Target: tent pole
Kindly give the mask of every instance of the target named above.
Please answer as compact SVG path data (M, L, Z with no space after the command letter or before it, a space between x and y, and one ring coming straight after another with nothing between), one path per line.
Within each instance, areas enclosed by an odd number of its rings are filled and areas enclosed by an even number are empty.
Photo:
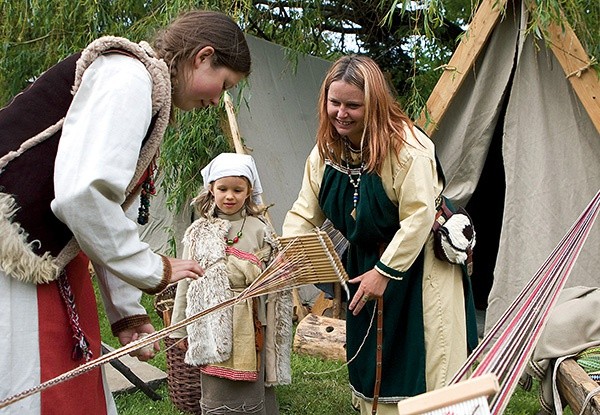
M474 65L477 58L482 51L489 37L505 9L506 0L484 0L479 7L467 30L447 65L443 67L444 71L441 76L427 101L425 108L416 122L420 126L431 136L448 109L453 98Z
M566 20L563 20L562 27L555 23L551 24L548 29L550 37L548 41L551 49L559 62L572 86L589 116L597 131L600 133L600 95L600 83L596 74L592 67L593 63L587 54L576 35Z

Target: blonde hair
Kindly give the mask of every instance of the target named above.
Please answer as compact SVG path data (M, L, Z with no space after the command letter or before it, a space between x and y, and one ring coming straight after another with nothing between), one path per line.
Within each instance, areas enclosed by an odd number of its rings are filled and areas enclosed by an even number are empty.
M328 158L337 163L341 163L344 141L329 120L327 112L328 93L331 84L336 81L342 81L355 86L364 92L365 106L364 127L362 139L367 145L363 152L365 171L381 173L383 163L392 149L397 155L405 143L405 125L412 129L413 124L409 117L403 112L381 70L373 60L365 56L350 55L338 59L328 71L321 87L318 108L319 120L317 134L317 143L320 155L324 159Z
M203 218L211 218L217 216L217 209L214 196L210 190L214 184L214 182L210 183L210 188L203 188L198 195L191 201L191 205L199 216ZM238 176L244 179L248 187L248 197L247 197L243 208L246 214L253 216L260 216L264 214L266 210L266 206L256 204L252 198L252 187L247 177L243 176Z

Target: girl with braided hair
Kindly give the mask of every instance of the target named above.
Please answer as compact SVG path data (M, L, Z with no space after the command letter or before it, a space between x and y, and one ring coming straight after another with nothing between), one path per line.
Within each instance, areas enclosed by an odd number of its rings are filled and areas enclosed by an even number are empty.
M100 355L100 332L94 294L87 263L93 264L113 333L123 345L155 330L139 301L141 292L158 293L170 283L185 278L196 278L205 271L194 261L165 257L151 251L148 245L140 240L136 222L125 213L141 193L142 201L137 220L142 224L148 220L147 194L152 192L153 167L173 106L185 111L217 105L224 90L233 87L250 73L250 52L242 31L230 17L218 12L196 10L184 13L158 34L153 48L147 42L135 43L123 38L101 37L80 52L68 57L48 70L0 111L0 291L4 294L0 306L0 324L2 328L0 370L6 378L0 385L0 399L37 385ZM100 369L96 369L0 410L1 414L116 414L115 406ZM145 351L137 356L144 361L153 356L153 351Z

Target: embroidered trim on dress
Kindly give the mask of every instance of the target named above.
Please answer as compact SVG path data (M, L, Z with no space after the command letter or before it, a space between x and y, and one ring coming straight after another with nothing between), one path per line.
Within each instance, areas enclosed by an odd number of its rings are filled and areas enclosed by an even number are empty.
M225 249L226 254L233 255L233 256L250 262L260 267L262 266L262 263L260 259L255 255L251 253L240 250L232 246L227 246Z
M160 255L163 265L163 276L160 282L156 287L142 290L146 293L151 295L158 294L166 288L170 282L172 277L172 267L170 262L168 258L164 255Z
M144 324L151 323L150 317L146 314L137 314L139 315L134 315L123 318L115 322L111 326L111 332L116 338L120 332L124 330L134 328L140 326Z
M351 168L345 167L347 166L342 166L329 159L325 159L325 164L330 166L340 172L347 175L349 174L352 175L358 175L362 173L363 173L363 171L362 167Z
M246 371L238 370L216 366L208 365L201 368L201 372L204 374L230 380L241 381L257 381L258 377L258 372L254 371Z

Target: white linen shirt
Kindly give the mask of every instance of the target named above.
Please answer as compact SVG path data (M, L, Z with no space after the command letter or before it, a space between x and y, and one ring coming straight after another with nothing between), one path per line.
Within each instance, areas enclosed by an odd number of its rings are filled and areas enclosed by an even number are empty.
M114 280L115 276L128 283L142 289L150 289L158 286L163 276L163 267L161 257L150 250L149 245L141 241L136 223L126 215L121 206L127 196L126 189L133 177L143 140L148 130L152 116L152 78L141 62L124 55L112 54L98 57L84 73L80 87L75 96L65 119L57 154L54 175L55 197L51 204L54 214L70 228L82 249L92 261L101 280L112 281L107 285L118 286L118 291L129 291L131 287ZM115 309L108 313L111 322L126 314L131 315L132 310L120 312ZM128 294L114 292L114 296L128 298Z

